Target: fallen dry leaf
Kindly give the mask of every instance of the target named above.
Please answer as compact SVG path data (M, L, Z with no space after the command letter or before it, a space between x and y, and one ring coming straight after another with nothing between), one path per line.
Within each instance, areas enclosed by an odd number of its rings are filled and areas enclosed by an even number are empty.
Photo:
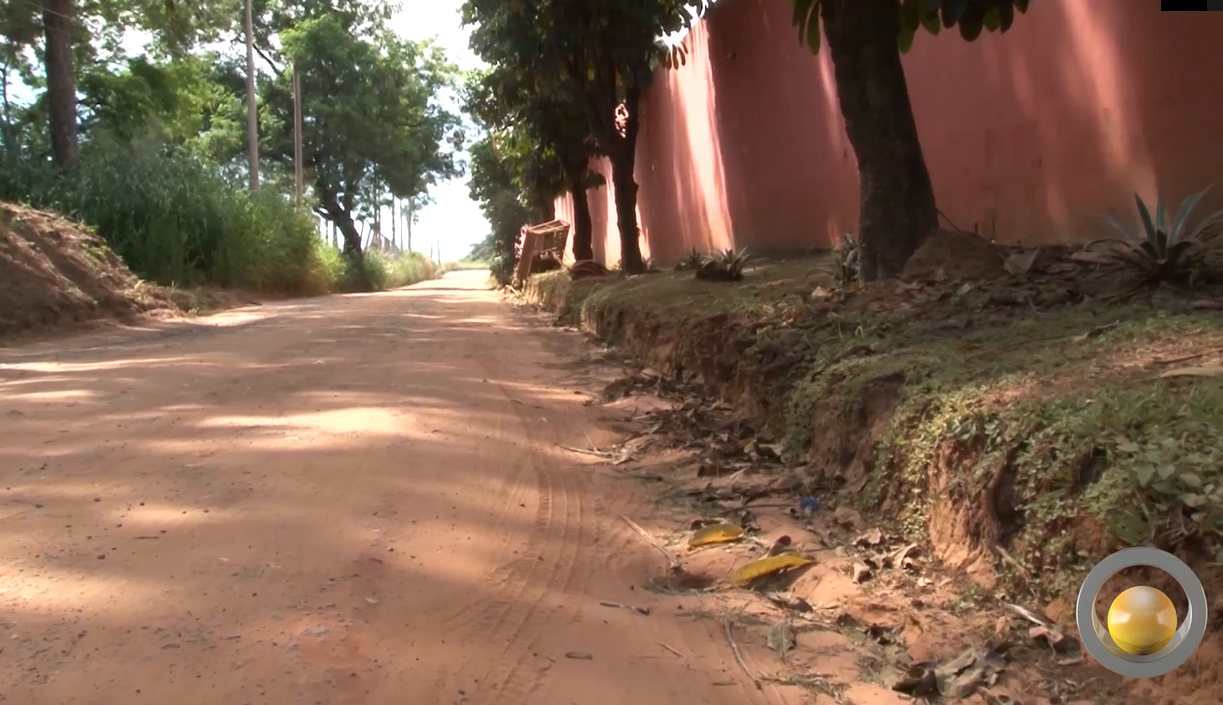
M1013 275L1023 275L1028 273L1034 264L1040 252L1039 248L1030 251L1012 254L1004 261L1004 269L1009 273Z
M690 549L708 545L737 542L744 537L744 530L741 526L725 523L716 523L701 528L695 532L688 542Z
M751 561L734 571L730 578L730 583L735 586L744 586L757 579L789 570L813 564L813 560L796 552L790 552L758 559Z
M877 546L884 541L884 536L883 531L877 527L868 531L854 540L854 544L860 546Z

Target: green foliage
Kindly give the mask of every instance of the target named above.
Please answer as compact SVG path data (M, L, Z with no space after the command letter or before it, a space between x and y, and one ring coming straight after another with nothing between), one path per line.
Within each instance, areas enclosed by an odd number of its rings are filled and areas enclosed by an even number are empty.
M1141 276L1140 285L1155 286L1162 284L1192 285L1210 267L1211 239L1223 232L1223 210L1219 210L1191 224L1189 218L1202 197L1209 191L1209 187L1186 198L1175 211L1175 215L1169 221L1169 212L1162 197L1157 200L1154 216L1149 208L1139 195L1134 195L1141 226L1134 228L1112 214L1106 219L1120 234L1122 238L1111 238L1101 241L1119 247L1109 254L1113 259L1137 272Z
M314 219L271 188L254 195L225 177L219 168L179 148L151 138L128 142L101 136L83 147L79 170L64 177L44 162L10 161L0 180L0 198L26 202L35 207L53 210L93 226L132 270L143 278L167 285L194 285L208 283L294 293L322 293L333 289L340 275L336 257L321 243Z
M262 59L259 100L263 193L253 196L241 193L246 169L245 56L229 49L202 51L202 43L241 35L241 0L207 0L202 3L93 0L74 4L73 30L96 26L100 31L73 34L80 100L81 169L73 180L60 179L41 167L49 152L46 98L27 106L8 106L0 124L5 158L12 165L6 183L11 196L68 211L98 225L134 269L154 279L184 283L203 281L283 288L333 286L345 278L357 283L368 273L360 258L360 232L354 221L375 217L396 199L424 205L430 185L463 172L458 156L465 140L460 119L438 99L454 87L457 71L433 43L404 41L386 26L394 6L381 0L254 0L257 47ZM288 205L293 164L292 75L295 62L303 83L307 205L342 231L351 262L344 271L326 248L307 257L304 250L319 249L313 219ZM0 66L6 78L42 88L41 72L28 61L42 34L39 4L0 0ZM125 31L144 30L152 40L147 50L133 57L125 47ZM389 266L373 265L394 283L417 275L390 270L418 267L416 262ZM92 201L108 198L116 205L111 212ZM139 191L112 198L106 193L129 188ZM148 154L123 155L122 144ZM295 240L287 232L311 233ZM258 237L251 228L269 226Z
M900 51L907 52L911 47L918 32L923 29L936 36L943 29L957 27L965 40L972 41L978 38L983 31L1006 32L1012 26L1017 11L1021 14L1027 11L1031 0L890 0L896 3L900 19L897 40ZM821 2L831 2L835 0L790 0L794 10L792 22L799 32L799 40L807 45L812 53L818 53L821 46L820 22Z
M610 158L615 178L625 183L632 180L636 140L639 129L639 101L657 66L664 63L673 65L677 52L663 43L660 38L691 25L700 12L711 4L706 0L590 0L582 3L563 0L466 0L462 10L463 22L474 26L471 43L474 52L494 67L487 91L504 106L521 106L532 119L539 143L558 150L563 163L580 164L578 143ZM627 272L644 271L635 216L635 197L618 201L622 255ZM574 125L579 116L585 120L584 130L559 135L546 132L545 127ZM584 181L582 175L572 171L566 179L571 190ZM551 110L551 118L539 115Z
M345 250L359 252L360 236L352 220L363 212L369 214L394 198L411 199L422 196L432 184L463 173L457 156L465 140L459 117L441 106L437 96L455 86L457 71L440 49L428 42L409 42L388 29L375 4L304 1L277 5L269 21L277 28L282 51L267 50L281 72L266 86L264 96L265 156L288 172L293 166L293 137L292 65L300 72L304 100L303 149L320 215L336 224L345 237Z
M207 52L178 59L170 63L155 63L145 56L128 60L122 69L96 65L84 68L78 87L82 97L81 139L87 142L96 134L130 140L153 133L167 141L183 145L196 154L214 163L227 164L244 155L246 132L243 77L236 66L225 62L215 53Z
M382 291L402 287L435 278L438 273L436 265L424 254L413 252L405 253L401 256L393 256L380 250L369 250L363 259L365 270L365 277L374 291Z
M469 146L471 177L469 183L469 196L478 203L484 216L490 223L492 231L486 241L485 256L489 259L492 275L499 284L505 285L511 282L516 261L515 246L522 226L528 222L529 212L520 199L520 191L516 177L519 172L521 153L501 152L494 147L493 135L488 135Z

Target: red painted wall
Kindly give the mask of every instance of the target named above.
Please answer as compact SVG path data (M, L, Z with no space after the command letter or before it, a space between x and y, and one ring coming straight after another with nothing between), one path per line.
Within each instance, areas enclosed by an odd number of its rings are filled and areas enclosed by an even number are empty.
M1132 213L1134 191L1152 199L1158 190L1176 201L1218 179L1223 163L1223 132L1215 128L1223 102L1215 88L1223 74L1223 53L1214 49L1223 35L1223 13L1163 13L1157 3L1086 0L1036 0L1009 32L966 43L954 32L920 36L905 62L912 103L941 211L957 226L1013 242L1051 242L1089 239L1099 234L1099 214L1113 207ZM854 155L844 132L827 53L811 57L790 25L789 3L778 0L721 0L685 40L690 53L687 65L675 71L659 71L644 101L636 169L644 252L659 261L673 261L691 248L744 247L762 251L822 248L856 227L858 190ZM589 192L595 225L595 256L608 263L618 260L619 246L608 164L595 163L610 185ZM1223 206L1223 184L1203 208ZM569 218L568 197L558 201L558 217Z

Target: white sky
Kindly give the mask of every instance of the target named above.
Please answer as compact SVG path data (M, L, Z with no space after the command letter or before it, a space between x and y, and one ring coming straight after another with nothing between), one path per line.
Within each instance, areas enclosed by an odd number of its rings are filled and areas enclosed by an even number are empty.
M484 239L489 230L489 224L483 217L477 204L469 199L466 177L439 184L430 191L436 202L421 211L419 222L413 227L413 249L428 253L430 241L439 243L442 261L456 260L465 256L473 245ZM434 37L451 59L463 69L478 68L482 62L469 50L469 32L461 26L459 11L463 0L403 0L403 8L390 22L396 32L409 39L418 40Z

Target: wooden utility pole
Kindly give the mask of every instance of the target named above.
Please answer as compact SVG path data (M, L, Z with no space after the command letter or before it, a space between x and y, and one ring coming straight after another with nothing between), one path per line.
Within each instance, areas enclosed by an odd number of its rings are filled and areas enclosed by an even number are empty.
M408 205L406 217L405 231L406 237L406 243L405 252L410 252L412 248L412 224L414 216L414 208L415 198L414 196L408 200Z
M295 61L293 68L294 125L294 148L295 190L296 202L299 207L303 204L304 179L303 148L303 108L301 76ZM247 0L249 5L251 0Z
M391 233L390 242L392 250L398 249L397 240L397 235L399 212L398 206L399 200L392 195L390 206L391 206L391 216L390 220L391 228Z
M256 73L254 57L253 21L252 0L245 0L245 35L247 55L247 72L248 154L251 192L257 192L260 188L257 103L256 90Z

